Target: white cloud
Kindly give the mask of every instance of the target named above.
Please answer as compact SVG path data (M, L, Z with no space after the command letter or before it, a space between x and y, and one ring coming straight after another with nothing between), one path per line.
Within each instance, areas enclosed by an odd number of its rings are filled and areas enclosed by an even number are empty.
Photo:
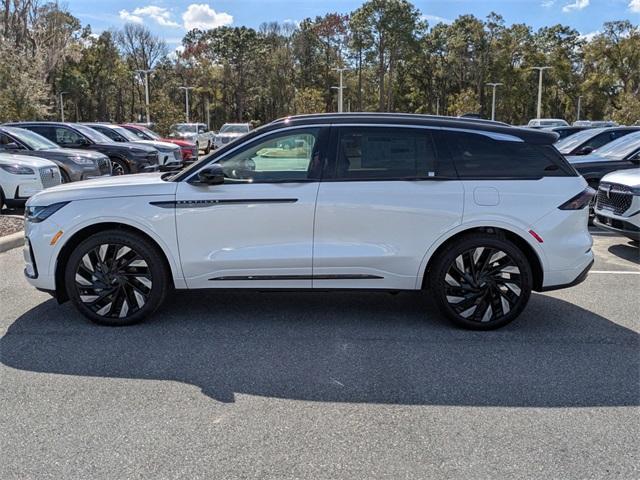
M142 17L134 15L128 11L123 9L124 10L119 11L119 17L126 22L141 24L145 22L144 21Z
M590 5L590 0L575 0L573 3L567 4L562 8L562 11L567 13L570 12L578 10L582 10Z
M600 31L594 31L585 34L581 34L580 37L582 39L588 42L590 42L595 37L598 35L602 34L601 33Z
M542 7L545 8L550 8L555 4L555 0L543 0L541 4Z
M171 20L171 13L167 8L149 5L145 7L136 8L132 13L136 16L141 17L149 17L157 23L162 26L173 27L177 27L181 25Z
M630 11L634 12L635 13L640 13L640 0L630 0L628 7Z
M182 16L184 27L187 30L197 29L206 30L215 28L231 24L233 21L233 16L223 12L218 13L207 4L190 4Z
M436 24L440 23L451 24L452 20L440 16L434 15L422 15L422 19L427 21L431 24Z

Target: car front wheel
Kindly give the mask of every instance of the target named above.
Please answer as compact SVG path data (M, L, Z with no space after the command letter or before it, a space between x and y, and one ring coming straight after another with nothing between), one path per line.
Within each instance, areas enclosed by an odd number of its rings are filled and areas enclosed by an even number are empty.
M465 328L477 330L490 330L504 326L518 317L528 302L532 285L532 271L527 259L518 247L508 240L494 235L484 234L476 234L462 237L453 242L435 260L435 264L429 274L432 291L439 310L454 323Z
M65 272L65 286L71 301L82 314L96 323L114 326L128 325L144 320L158 309L166 296L170 280L168 270L157 247L144 237L127 231L111 230L95 234L83 241L75 248L68 261Z

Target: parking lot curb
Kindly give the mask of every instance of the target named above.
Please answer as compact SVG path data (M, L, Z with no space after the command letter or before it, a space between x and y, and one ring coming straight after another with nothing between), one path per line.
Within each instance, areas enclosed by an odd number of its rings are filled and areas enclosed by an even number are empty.
M20 231L6 236L0 237L0 253L22 246L24 242L24 231Z

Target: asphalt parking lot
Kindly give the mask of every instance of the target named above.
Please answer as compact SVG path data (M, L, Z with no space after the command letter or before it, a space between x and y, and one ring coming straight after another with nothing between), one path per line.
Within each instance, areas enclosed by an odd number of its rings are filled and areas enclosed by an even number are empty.
M595 237L596 264L586 282L569 290L534 295L528 308L518 320L500 331L481 333L455 329L437 314L429 299L418 293L241 293L187 292L174 295L150 323L124 328L98 327L87 322L69 305L58 306L55 301L29 287L23 276L20 249L0 254L0 479L231 478L450 478L454 479L537 478L638 478L640 422L640 250L621 237L599 233Z

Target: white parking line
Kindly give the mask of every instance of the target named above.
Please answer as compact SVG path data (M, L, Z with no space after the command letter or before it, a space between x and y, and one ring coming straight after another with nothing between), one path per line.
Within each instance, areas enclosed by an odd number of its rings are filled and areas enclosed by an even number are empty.
M636 275L640 275L640 271L606 271L596 270L592 270L588 273L593 274L625 274Z

